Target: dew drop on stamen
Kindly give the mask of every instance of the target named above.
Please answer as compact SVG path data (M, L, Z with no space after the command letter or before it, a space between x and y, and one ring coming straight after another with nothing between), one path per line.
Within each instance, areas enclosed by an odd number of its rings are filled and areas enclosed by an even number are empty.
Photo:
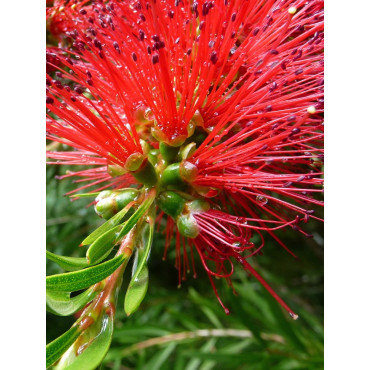
M259 205L263 206L267 204L268 203L268 199L265 197L261 195L257 195L256 197L256 201Z

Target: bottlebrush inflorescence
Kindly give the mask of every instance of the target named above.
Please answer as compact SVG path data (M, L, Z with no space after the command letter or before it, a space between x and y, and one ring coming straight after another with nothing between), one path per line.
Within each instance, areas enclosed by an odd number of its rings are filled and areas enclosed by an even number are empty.
M246 259L260 252L268 235L293 254L273 232L278 229L291 228L309 237L303 227L310 217L317 218L310 205L321 205L315 194L322 192L323 126L323 0L257 0L253 1L235 0L194 1L182 0L151 0L147 1L58 1L47 9L47 22L51 36L59 45L47 48L47 138L75 149L62 152L48 152L49 164L86 165L88 169L68 172L64 177L76 177L81 184L73 193L73 197L95 195L95 211L108 221L81 244L89 245L84 272L114 261L99 263L107 258L115 245L119 245L116 259L123 256L115 269L93 282L91 298L77 326L79 338L96 322L102 307L107 307L108 316L114 314L112 292L118 290L120 277L131 254L136 250L136 260L132 291L140 290L135 283L140 275L147 286L147 260L155 226L161 227L166 237L164 255L175 238L176 262L180 285L198 253L217 297L228 314L217 293L213 277L225 277L229 283L236 263L257 278L293 317L297 317L252 267ZM125 305L128 315L137 307L146 292L141 292L140 298L131 298L128 290Z

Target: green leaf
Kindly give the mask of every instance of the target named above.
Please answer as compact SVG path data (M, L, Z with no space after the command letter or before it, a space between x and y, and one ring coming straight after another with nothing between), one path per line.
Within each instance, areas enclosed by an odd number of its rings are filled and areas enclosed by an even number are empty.
M89 265L94 265L100 262L109 255L113 248L117 244L116 242L117 236L119 232L122 228L122 225L118 225L100 236L91 245L87 251L86 255L88 262L89 260Z
M117 240L118 240L124 236L136 225L138 221L144 214L146 212L153 202L155 198L155 191L152 191L145 200L135 212L125 223L117 238Z
M126 314L129 315L136 311L144 298L148 288L148 273L147 262L150 252L153 239L154 225L154 216L149 216L149 223L145 223L140 233L140 238L137 244L135 259L133 269L133 275L126 292L124 307Z
M89 302L94 299L98 292L98 291L91 288L84 292L72 298L70 296L70 292L47 291L46 294L47 311L60 316L68 316L73 314L81 309Z
M135 279L135 281L133 277L131 280L125 297L124 308L127 315L129 315L133 313L137 310L145 296L147 292L149 279L147 266L145 265Z
M62 268L67 271L73 271L80 270L88 266L88 262L86 258L71 257L61 256L54 254L48 251L46 251L46 257L50 260L57 263Z
M93 232L86 238L85 238L81 244L82 245L87 245L92 243L101 236L111 229L118 225L123 218L130 209L132 206L132 204L128 204L128 205L115 215L112 217Z
M69 330L53 341L46 346L46 367L50 366L60 358L63 354L74 342L78 337L80 335L79 331L78 326L72 326Z
M124 255L120 255L110 260L105 262L99 265L92 267L87 268L79 271L49 276L46 279L46 286L47 290L52 291L58 291L67 292L76 291L87 288L92 285L97 283L104 279L113 273L123 262L126 257Z
M64 356L62 358L55 370L94 370L99 366L109 349L112 340L113 330L113 315L104 315L102 319L101 327L100 331L96 334L90 343L82 353L76 356L75 351L68 353ZM88 329L85 333L89 334Z

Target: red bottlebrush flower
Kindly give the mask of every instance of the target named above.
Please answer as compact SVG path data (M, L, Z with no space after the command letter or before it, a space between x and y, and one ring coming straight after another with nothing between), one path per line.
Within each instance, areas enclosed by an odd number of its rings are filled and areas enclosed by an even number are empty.
M50 158L65 164L96 165L101 167L67 174L81 177L80 182L89 181L103 189L108 187L121 188L132 185L140 189L156 187L159 223L166 213L166 251L169 246L172 236L176 235L176 263L180 282L189 266L186 249L193 255L193 247L197 250L218 296L211 276L224 277L229 280L236 262L255 276L295 318L294 313L272 290L246 260L261 250L266 232L288 250L287 246L275 236L274 230L288 226L308 236L300 225L314 215L308 204L323 205L313 195L322 191L323 125L323 1L280 0L254 1L229 0L199 1L141 1L94 1L88 7L81 2L78 9L63 9L64 47L48 49L47 60L50 72L47 77L48 139L74 147L75 151L47 154ZM250 242L254 232L260 236L261 243L257 246Z

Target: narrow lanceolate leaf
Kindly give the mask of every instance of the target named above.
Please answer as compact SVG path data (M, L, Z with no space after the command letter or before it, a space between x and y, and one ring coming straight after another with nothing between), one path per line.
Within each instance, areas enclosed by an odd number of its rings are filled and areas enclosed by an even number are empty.
M147 292L149 279L149 274L147 265L145 264L140 271L136 277L131 279L125 298L124 307L126 314L129 315L133 313L137 310L145 296Z
M50 260L57 263L62 268L67 271L73 271L80 270L88 266L88 262L86 258L71 257L61 256L54 254L48 251L46 251L46 257Z
M88 303L97 295L98 291L91 288L84 292L72 298L70 296L70 292L48 291L46 293L46 307L47 311L60 316L67 316L71 315L75 313L81 309Z
M86 238L85 238L81 244L81 246L91 244L101 236L111 229L118 225L133 205L133 201L132 203L130 203L124 208L122 210L112 217L98 228Z
M74 342L78 338L79 334L78 326L72 326L69 330L53 341L46 346L46 367L50 366L60 358L63 354Z
M138 221L145 213L149 208L153 202L155 198L156 193L154 189L149 192L149 193L147 197L137 210L135 212L125 223L117 238L118 239L122 238L124 236L135 226Z
M153 239L154 223L154 217L148 217L149 223L145 223L142 229L138 242L133 270L133 275L126 293L124 305L125 312L129 315L136 311L146 294L148 286L148 272L147 263Z
M81 353L76 356L74 350L62 357L62 358L55 370L60 370L64 369L73 370L93 370L97 368L104 358L111 344L113 332L113 315L104 315L102 319L102 323L100 331L93 335L93 339L90 343ZM89 334L88 328L86 334Z
M89 248L86 254L87 260L89 263L89 265L94 265L98 263L108 256L116 244L116 240L119 233L122 229L123 225L119 225L109 230L103 234L94 241Z
M124 255L120 255L110 260L105 262L99 265L92 267L87 268L79 271L49 276L46 279L46 286L47 290L52 291L56 291L69 292L76 291L87 288L92 285L97 283L112 274L123 262L126 257Z

